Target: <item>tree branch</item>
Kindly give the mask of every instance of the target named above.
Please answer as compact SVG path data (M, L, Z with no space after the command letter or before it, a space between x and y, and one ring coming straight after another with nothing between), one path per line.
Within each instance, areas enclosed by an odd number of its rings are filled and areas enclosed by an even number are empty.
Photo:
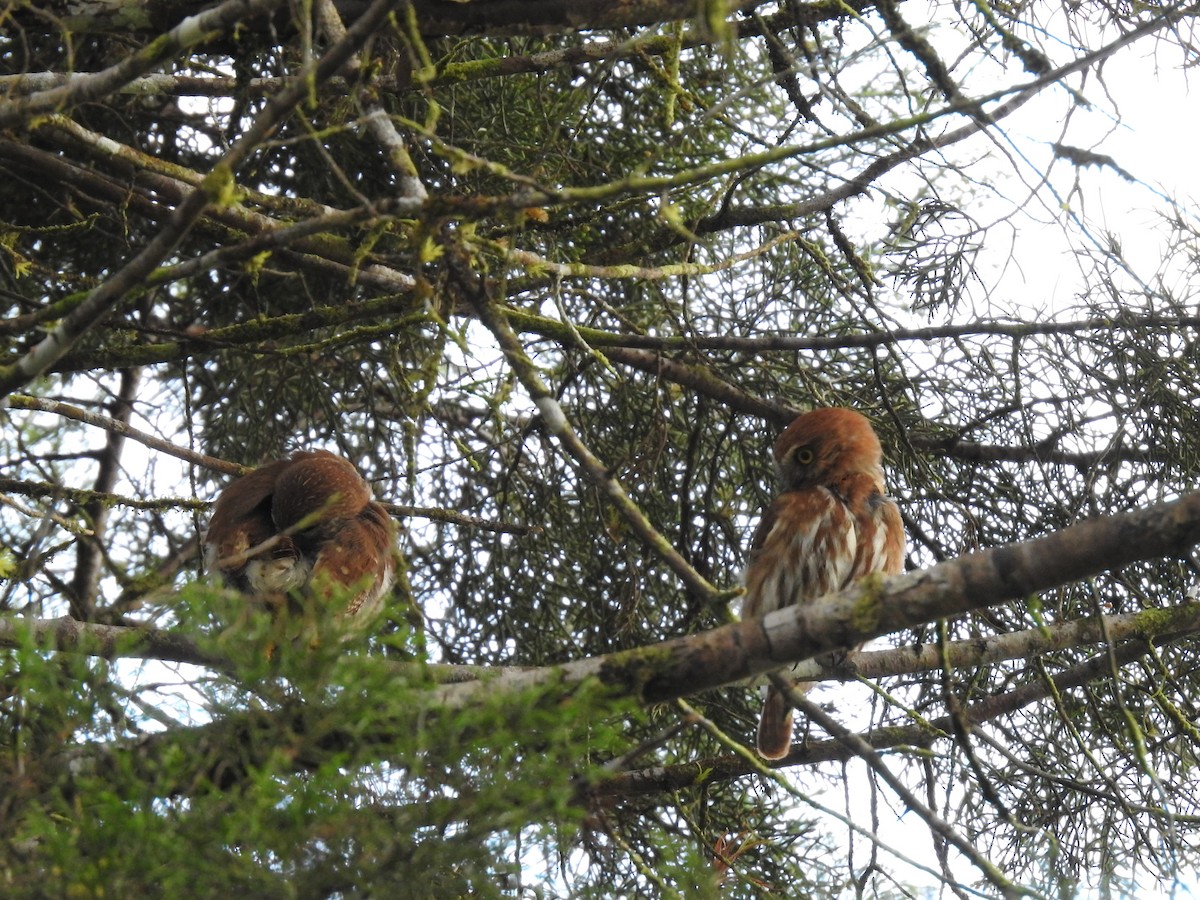
M80 621L68 615L55 619L28 619L17 616L0 616L0 647L19 647L31 644L41 648L113 659L122 658L151 659L163 662L188 663L222 671L229 671L228 661L200 649L187 637L181 634L149 627L120 626Z
M711 36L692 28L681 36L648 34L629 39L601 40L546 51L461 62L451 58L439 60L434 71L425 75L417 85L409 76L378 75L370 81L371 87L381 92L398 93L408 90L459 84L526 73L546 73L556 69L647 55L654 57L711 43ZM241 81L234 76L152 73L127 81L120 89L120 93L140 96L221 97L244 92L254 97L276 92L287 82L284 78L268 76L254 77ZM42 71L0 76L0 94L14 96L34 93L64 86L92 77L95 73ZM354 85L343 76L329 80L329 88L340 94L348 94ZM738 30L747 30L744 22Z
M924 570L886 579L873 577L812 604L782 608L763 617L645 647L572 662L552 670L540 671L503 685L517 690L552 680L570 684L594 678L620 693L634 694L646 702L660 702L739 681L821 654L860 644L880 636L1017 599L1143 560L1183 556L1200 542L1200 493L1191 493L1174 502L1144 507L1133 512L1087 521L1046 536L963 556ZM482 685L456 685L441 689L441 703L451 707L469 704L477 690L497 691L496 681ZM1183 616L1195 615L1190 605Z
M578 437L558 403L522 347L499 305L488 295L488 283L473 271L464 249L456 243L446 247L447 257L460 287L474 306L481 323L491 331L514 373L538 408L547 429L556 437L567 453L615 507L637 535L703 602L716 603L724 595L699 574L652 524L608 469Z
M1200 316L1151 314L1139 315L1125 310L1115 315L1063 321L1046 320L1034 322L978 320L930 327L904 328L823 336L798 335L792 332L749 336L736 334L709 334L653 335L608 331L583 325L575 326L591 345L602 348L623 347L666 352L692 351L730 351L754 355L772 352L835 351L859 348L871 349L911 342L925 343L945 339L953 340L992 336L1016 338L1074 335L1091 332L1108 337L1115 331L1135 332L1143 330L1175 331L1200 328ZM518 330L550 338L563 338L563 323L522 309L508 307L506 313ZM571 264L563 264L562 269L572 269Z
M568 693L591 680L623 697L634 696L651 703L691 695L892 632L1029 595L1137 561L1184 554L1200 541L1200 492L1174 501L1076 525L1045 537L969 555L921 571L888 579L873 578L811 605L788 607L763 617L650 646L483 681L445 685L429 691L428 703L410 712L414 719L437 710L451 711L478 703L481 696L541 688ZM213 724L147 736L127 751L138 764L148 766L163 753L199 746L208 748L200 759L214 782L230 775L225 761L232 752L241 772L260 754L273 754L272 716L305 717L303 708L276 714L257 712L234 715ZM1145 613L1140 625L1161 636L1196 626L1197 604ZM1088 680L1111 671L1112 661L1139 655L1150 643L1137 639L1063 675ZM310 748L311 753L346 752L349 746L364 754L370 742L361 735L324 730ZM1046 688L1040 682L968 708L968 716L995 715L988 711L1024 703ZM73 765L89 758L93 767L112 764L122 745L78 747ZM925 728L885 730L876 736L874 746L902 743L934 739ZM812 749L800 748L786 758L787 764L812 760ZM248 731L260 736L252 748L238 745L237 738ZM413 720L379 723L380 728L411 728ZM716 777L716 768L708 776L693 768L692 777ZM951 731L949 718L938 734ZM277 740L289 740L287 728ZM309 711L320 718L320 708Z
M8 404L11 408L46 412L102 429L111 434L134 440L150 448L193 464L229 475L239 476L247 473L251 468L180 447L168 441L134 428L124 421L88 411L64 402L48 400L14 393L8 399ZM108 496L105 491L98 496Z
M283 747L294 748L295 734L307 734L305 709L298 707L275 712L256 710L227 716L212 723L145 736L136 741L80 746L59 763L69 772L102 772L107 765L134 766L157 778L158 761L166 755L191 754L198 768L161 787L165 794L183 794L205 782L230 788L247 770L262 765ZM755 772L757 764L737 754L679 764L619 773L580 788L580 800L665 794L689 787L726 781ZM1135 639L1054 676L1049 683L1037 680L1012 691L978 701L959 713L959 721L977 725L1041 700L1054 691L1066 691L1112 673L1114 663L1120 667L1148 652L1150 641ZM31 632L64 647L74 641L78 647L92 646L95 639L108 640L115 656L130 645L129 629L80 623L68 618L37 623ZM930 747L935 741L952 737L955 717L947 715L921 725L874 728L865 738L873 748ZM360 731L349 733L326 729L306 746L304 758L294 757L297 769L321 764L321 759L353 750L363 759L370 758L371 736ZM785 767L847 760L855 755L844 743L833 739L805 741L772 766ZM501 677L484 682L489 693L512 686L517 681L528 688L533 682L520 678L525 670L506 670ZM405 721L375 722L375 730L410 729L416 720L436 709L436 704L413 711ZM0 638L19 641L31 633L20 620L0 621ZM158 646L159 657L206 664L190 657L186 641L178 650ZM431 674L449 681L462 674L461 667L440 667ZM566 680L540 678L537 683L571 688ZM314 722L324 719L319 707L308 712ZM407 680L412 674L401 663L396 672ZM152 641L164 633L148 632L145 640ZM73 639L76 630L85 637Z
M623 29L693 19L697 13L696 0L477 0L467 3L450 0L413 0L412 5L423 36L431 37L469 35L547 35L591 29ZM48 23L61 25L76 33L141 33L150 29L163 30L198 7L197 0L114 0L100 5L79 0L49 0L41 5L47 16L11 14L22 28L39 33L46 31ZM808 14L813 18L844 17L853 11L870 8L859 0L829 8L822 6ZM334 0L341 18L348 20L361 16L367 6L366 0ZM244 24L250 34L262 34L273 28L283 31L288 23L262 16ZM764 0L740 0L727 4L730 13L764 4Z
M972 668L1007 660L1022 659L1102 642L1121 643L1130 641L1157 642L1200 632L1200 603L1187 603L1174 607L1070 621L1004 634L948 642L944 645L928 644L849 653L837 664L826 663L825 658L802 660L788 670L791 681L854 681L942 670ZM172 646L189 646L187 636L138 626L114 626L75 622L69 632L61 619L22 619L13 626L0 616L0 646L15 646L19 639L15 635L32 634L44 649L116 658L158 658L165 662L195 662L198 651L186 650L187 658L178 658ZM483 682L491 689L506 689L510 682L531 679L560 679L560 667L451 665L395 663L389 661L386 666L398 676L415 677L424 674L445 685ZM166 656L155 656L153 647L166 647ZM63 644L56 639L59 634L68 636Z
M599 799L621 797L628 798L668 793L686 788L727 781L755 773L754 765L733 754L706 758L671 766L658 766L616 774L588 787L584 794ZM1035 681L1003 694L989 697L971 704L958 713L959 721L978 725L1042 700L1055 691L1064 691L1081 686L1111 673L1113 658L1105 651L1054 676L1049 683ZM898 748L930 748L937 740L950 740L956 727L955 716L949 714L922 724L908 726L874 727L861 737L875 750ZM774 769L834 761L844 763L858 754L837 739L810 739L795 745L785 758L770 764ZM1123 666L1143 656L1152 648L1147 641L1135 640L1114 649L1117 666Z
M167 508L200 511L207 509L210 503L193 498L175 497L148 499L135 498L113 493L98 493L87 489L73 488L56 483L27 481L0 476L0 491L31 497L54 498L65 498L81 506L93 500L111 506L122 506L135 509L160 511Z
M89 523L91 533L76 542L76 565L68 596L70 612L76 619L91 620L95 614L95 595L101 576L102 562L106 557L106 547L109 537L107 526L110 508L97 498L102 495L111 493L116 484L120 470L120 460L141 376L141 368L127 368L120 371L120 387L112 405L115 414L110 421L120 427L107 430L104 450L99 457L99 467L90 498L80 509Z
M28 122L40 114L63 111L80 104L98 100L121 89L128 82L165 64L186 50L227 31L246 18L267 13L283 5L282 0L227 0L222 4L186 18L140 50L121 57L121 61L106 70L41 91L0 103L0 130L10 129Z

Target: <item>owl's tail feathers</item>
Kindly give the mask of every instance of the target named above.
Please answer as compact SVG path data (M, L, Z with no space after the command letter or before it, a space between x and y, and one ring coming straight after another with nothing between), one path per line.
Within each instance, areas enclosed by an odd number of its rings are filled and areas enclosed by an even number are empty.
M759 723L757 735L757 745L760 756L772 760L781 759L787 755L791 747L793 723L793 711L783 695L773 687L768 687Z

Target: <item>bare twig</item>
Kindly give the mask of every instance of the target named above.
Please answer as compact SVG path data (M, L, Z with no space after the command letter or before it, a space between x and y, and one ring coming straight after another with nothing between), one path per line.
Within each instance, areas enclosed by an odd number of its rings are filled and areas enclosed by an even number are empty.
M71 615L80 620L89 621L95 616L95 596L101 573L101 565L106 553L107 529L110 508L98 499L99 495L110 493L116 484L120 470L120 461L128 425L142 372L138 367L121 370L119 389L113 403L114 411L113 422L125 428L107 430L105 448L99 458L99 466L93 488L93 496L83 506L81 511L90 523L92 534L83 540L76 542L76 564L68 598Z
M931 808L922 802L887 766L876 749L866 740L852 732L786 681L782 676L774 675L771 683L784 694L789 703L826 731L858 757L864 760L869 766L897 795L904 804L924 821L932 833L953 846L976 866L1003 897L1041 896L1035 892L1014 884L972 844Z

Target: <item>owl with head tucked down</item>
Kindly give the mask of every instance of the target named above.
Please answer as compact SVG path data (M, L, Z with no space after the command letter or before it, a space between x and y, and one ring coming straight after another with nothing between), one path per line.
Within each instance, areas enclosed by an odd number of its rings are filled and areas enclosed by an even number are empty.
M275 611L286 612L289 596L327 606L336 601L342 607L328 612L348 624L371 622L396 578L395 529L385 509L372 498L370 487L352 463L326 450L296 452L286 459L271 462L230 483L220 494L203 540L205 565L228 586L257 599Z

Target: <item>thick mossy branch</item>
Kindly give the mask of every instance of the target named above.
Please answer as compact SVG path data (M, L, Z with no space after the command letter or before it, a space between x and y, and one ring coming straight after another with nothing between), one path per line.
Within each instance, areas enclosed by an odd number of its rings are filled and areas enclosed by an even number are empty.
M228 0L221 4L184 20L137 51L122 56L121 61L106 70L87 77L0 104L0 129L8 129L28 122L40 114L63 111L77 105L99 99L118 90L129 81L161 66L184 51L235 27L245 19L268 13L282 5L281 0ZM52 21L58 17L53 15L43 21Z
M750 620L655 645L566 664L560 669L567 680L597 677L604 683L634 693L647 702L660 702L744 679L823 653L857 645L875 638L1031 595L1142 560L1185 556L1200 540L1200 492L1175 501L1116 516L1087 521L1047 536L965 556L920 571L852 587L811 604L784 608L757 620ZM1166 621L1165 632L1192 630L1197 610L1190 604ZM479 686L464 684L443 689L442 701L452 706L468 702ZM1165 621L1153 613L1137 624L1148 631ZM498 689L493 681L486 690Z

